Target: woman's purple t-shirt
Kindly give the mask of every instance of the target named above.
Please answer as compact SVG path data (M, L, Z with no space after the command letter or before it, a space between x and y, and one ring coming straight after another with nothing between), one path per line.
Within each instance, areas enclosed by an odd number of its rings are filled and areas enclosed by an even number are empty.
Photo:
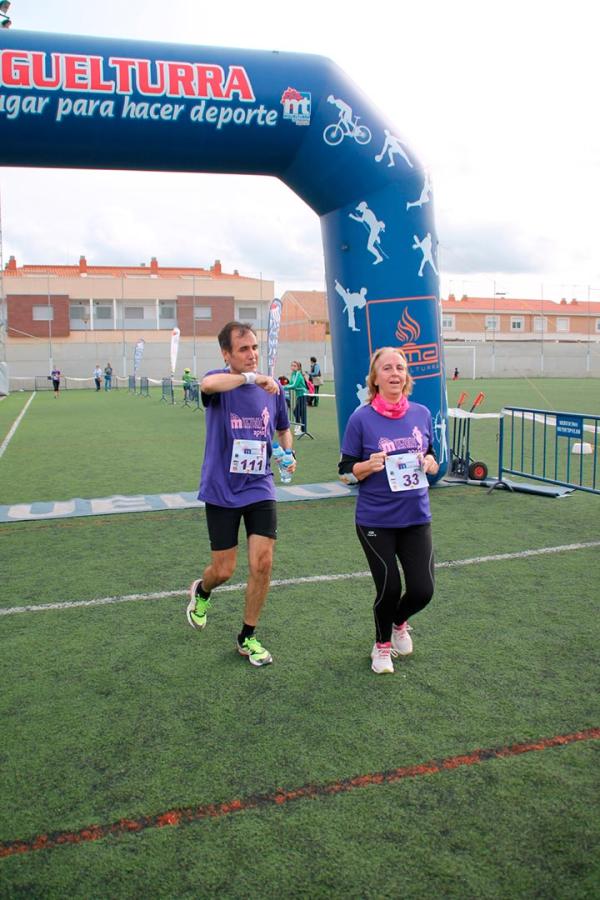
M402 418L392 419L384 416L375 411L370 404L355 410L348 421L341 448L342 454L365 461L374 453L384 450L388 453L425 453L432 442L432 421L430 411L424 405L409 402L408 410ZM428 523L431 519L428 488L394 492L390 488L385 470L370 475L359 483L356 510L356 522L361 525L396 528Z
M239 507L276 498L273 474L268 463L271 458L273 432L289 429L289 420L285 399L282 389L277 395L269 394L256 385L243 385L231 391L201 396L206 409L206 444L198 497L201 501L224 507ZM260 475L233 473L229 471L234 439L260 441L265 441L267 445L267 464L265 473ZM230 371L227 369L210 370L207 375Z

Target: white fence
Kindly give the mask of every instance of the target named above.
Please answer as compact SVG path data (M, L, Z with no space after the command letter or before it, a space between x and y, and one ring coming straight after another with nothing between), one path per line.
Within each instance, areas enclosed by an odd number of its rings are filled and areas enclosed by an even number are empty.
M600 377L600 345L592 343L544 342L502 342L493 343L446 342L445 347L446 370L449 378L457 367L462 378L517 377ZM86 379L79 386L88 387L92 384L92 373L97 363L103 369L109 360L117 377L133 373L134 342L124 345L119 342L52 342L52 357L47 342L35 340L30 342L7 342L7 364L11 390L33 389L29 383L35 376L46 377L54 365L60 369L64 377L70 379L69 388L77 386L76 379ZM288 374L292 360L299 360L308 370L310 356L316 356L326 379L334 377L330 343L311 344L298 342L280 344L275 375ZM223 365L216 339L194 342L190 339L181 339L177 364L176 377L187 367L200 378L207 370ZM147 341L138 374L157 379L170 375L170 341ZM261 341L261 370L267 370L266 349Z

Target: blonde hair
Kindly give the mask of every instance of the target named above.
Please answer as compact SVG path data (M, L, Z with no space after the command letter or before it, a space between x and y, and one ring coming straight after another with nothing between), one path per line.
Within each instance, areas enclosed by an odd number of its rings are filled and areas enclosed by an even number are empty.
M408 362L404 353L401 349L392 347L381 347L371 356L370 366L366 381L368 392L367 402L370 403L379 391L378 387L375 383L376 375L376 365L380 358L384 353L391 352L400 356L404 361L407 367L407 378L402 392L403 396L408 397L412 392L414 382L408 371Z

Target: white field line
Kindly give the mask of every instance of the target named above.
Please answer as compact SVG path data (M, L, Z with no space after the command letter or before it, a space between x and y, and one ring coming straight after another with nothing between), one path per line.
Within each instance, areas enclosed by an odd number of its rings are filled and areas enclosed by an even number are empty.
M9 443L17 429L28 408L37 393L34 391L21 412L13 424L5 439L0 446L0 458L2 457L7 448Z
M136 601L157 600L186 596L188 590L174 590L147 594L136 594L98 598L89 600L67 601L54 603L5 608L0 608L0 617L21 613L60 610L82 607L91 607ZM436 563L435 569L442 569L480 564L484 563L526 558L542 555L576 551L600 546L600 540L588 542L579 543L499 554ZM272 580L271 587L330 582L371 577L368 571L363 572L308 576L295 578ZM219 586L216 592L224 592L241 591L245 589L246 583Z

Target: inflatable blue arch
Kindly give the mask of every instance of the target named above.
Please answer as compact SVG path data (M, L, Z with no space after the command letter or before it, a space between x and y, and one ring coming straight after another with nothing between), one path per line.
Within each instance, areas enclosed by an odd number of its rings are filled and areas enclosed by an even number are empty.
M405 142L348 77L329 59L310 55L156 43L31 32L2 31L0 55L0 164L7 166L59 167L272 175L283 181L319 215L322 230L340 435L351 413L363 401L370 354L379 346L400 346L406 352L415 383L414 398L429 407L434 420L441 477L447 468L446 419L447 411L433 205L428 176Z

